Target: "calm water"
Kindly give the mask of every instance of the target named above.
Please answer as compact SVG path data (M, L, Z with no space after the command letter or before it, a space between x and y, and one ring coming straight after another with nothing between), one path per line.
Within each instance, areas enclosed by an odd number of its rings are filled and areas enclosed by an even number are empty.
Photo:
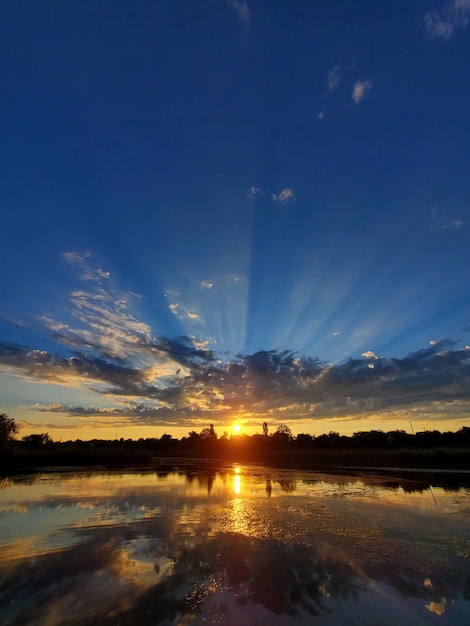
M381 624L470 624L470 489L455 485L451 488L390 478L336 476L305 472L268 470L244 466L213 470L182 469L163 473L108 472L45 473L4 479L0 484L0 624L42 625L60 624L220 625Z

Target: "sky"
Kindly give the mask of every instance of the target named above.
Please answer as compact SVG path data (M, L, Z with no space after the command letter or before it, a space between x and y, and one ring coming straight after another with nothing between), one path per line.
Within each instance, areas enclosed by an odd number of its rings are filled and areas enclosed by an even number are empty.
M0 410L16 420L22 435L46 431L55 439L180 436L213 424L219 435L238 423L247 435L286 424L295 433L321 434L333 430L346 435L365 430L457 430L470 422L470 81L470 0L315 0L97 0L93 1L8 0L0 4L0 246Z

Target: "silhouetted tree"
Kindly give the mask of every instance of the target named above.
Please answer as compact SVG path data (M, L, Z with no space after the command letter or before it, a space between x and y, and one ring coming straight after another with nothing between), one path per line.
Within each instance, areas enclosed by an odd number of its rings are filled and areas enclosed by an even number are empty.
M267 437L268 435L268 425L266 421L264 421L262 426L263 428L263 435Z
M45 446L52 443L52 438L46 433L41 433L39 434L31 434L23 437L22 440L26 447L33 449L43 448Z
M383 431L379 430L372 430L370 431L361 431L353 433L353 440L355 445L358 445L358 447L371 449L378 448L383 448L387 446L388 440L387 435Z
M387 443L390 448L396 448L403 447L411 445L414 441L414 435L412 435L403 430L395 430L387 433Z
M277 427L276 434L278 433L281 434L286 434L290 440L293 438L291 429L287 426L283 424L282 424Z
M433 447L438 446L441 441L442 437L440 431L436 430L431 431L425 431L417 432L415 436L415 441L419 447Z
M286 449L289 445L292 440L292 433L289 427L284 425L280 425L277 429L275 433L273 434L272 438L275 443L276 447L282 449Z
M301 448L306 448L311 447L313 442L313 438L312 435L303 433L302 434L298 434L296 438L296 445Z
M15 436L18 432L18 428L13 418L9 418L6 414L0 414L0 445L5 445L11 443L15 438Z
M315 442L315 447L319 449L327 449L338 448L342 439L338 432L334 431L330 431L328 434L324 434L316 437Z

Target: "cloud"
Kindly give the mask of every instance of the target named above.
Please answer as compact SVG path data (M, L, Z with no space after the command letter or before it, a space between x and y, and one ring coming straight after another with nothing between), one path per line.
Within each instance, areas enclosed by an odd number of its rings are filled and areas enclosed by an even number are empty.
M249 192L246 197L248 199L253 199L257 196L262 195L265 193L262 189L255 186L251 186Z
M285 188L278 194L274 194L274 193L271 195L273 202L284 204L288 202L292 201L295 195L292 189L290 188Z
M425 605L426 609L432 613L436 614L437 615L443 615L445 612L445 599L444 597L442 602L429 602L431 603Z
M64 252L62 256L68 263L72 264L83 265L87 259L91 257L91 253L89 252L82 254L75 252L70 251L68 252Z
M209 281L204 280L200 282L200 286L204 289L209 289L209 290L213 288L213 283Z
M458 219L446 224L444 224L440 226L439 230L455 229L460 230L464 225L463 221L459 219Z
M342 69L341 65L337 65L332 68L328 74L328 90L331 91L335 90L339 85L342 75Z
M97 288L93 290L76 290L71 293L70 300L74 317L81 323L81 327L68 326L57 332L57 323L52 321L51 330L56 330L56 338L69 345L76 345L98 350L101 354L115 358L123 358L134 351L139 351L142 344L150 341L151 331L149 325L136 319L134 316L122 309L122 297L117 297L111 292L101 288Z
M366 80L358 80L354 85L351 97L354 102L358 104L365 98L368 92L372 89L373 85L372 81Z
M251 13L247 3L241 0L227 0L227 5L232 9L233 9L238 16L241 21L247 25L251 24Z
M162 415L162 407L130 401L121 403L120 407L100 408L89 406L64 405L59 403L49 404L35 404L33 408L41 413L65 414L71 417L90 418L94 418L94 424L107 425L107 426L128 423L130 418L134 423L136 422L147 421L158 416L159 420L163 420ZM57 427L57 424L43 424L44 427ZM86 426L90 427L90 422L87 418ZM175 423L173 418L169 423Z
M436 12L431 12L426 14L425 19L425 24L428 31L434 36L438 38L445 39L449 39L453 33L454 29L453 24L442 17Z
M374 352L369 350L365 352L360 355L368 359L376 359L378 358Z
M170 303L169 308L176 317L181 320L185 319L196 320L201 320L200 316L195 311L188 309L179 303Z
M269 193L273 202L283 204L290 201L294 198L295 194L291 188L283 188L280 193L276 194L268 191L268 192L254 186L251 186L249 192L246 197L246 199L253 199L259 196L262 196Z
M459 230L464 227L464 222L459 218L449 221L440 219L440 212L438 207L434 206L431 211L430 230L437 231L443 231L451 229L455 229Z
M69 264L81 268L82 272L80 278L85 281L90 281L101 282L102 279L110 279L110 272L105 271L100 268L94 268L88 263L92 256L90 252L82 254L75 252L65 252L62 256Z
M464 28L470 24L470 0L453 0L445 5L442 9L429 12L425 15L424 20L425 26L429 33L434 37L446 40L452 37L457 29Z

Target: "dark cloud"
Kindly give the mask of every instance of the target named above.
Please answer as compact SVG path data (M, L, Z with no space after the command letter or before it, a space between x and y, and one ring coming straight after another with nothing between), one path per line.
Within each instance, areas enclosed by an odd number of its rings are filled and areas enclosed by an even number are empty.
M195 346L191 338L183 336L173 340L165 338L160 338L148 346L149 349L159 351L170 355L172 359L186 366L196 368L201 363L206 363L211 361L214 357L212 351L200 348Z
M86 379L92 381L106 382L113 385L117 388L133 388L138 387L142 377L142 371L140 370L107 361L101 358L89 356L80 353L76 353L66 358L54 356L46 351L38 350L31 350L25 347L17 346L4 343L0 343L0 363L20 372L24 376L41 380L47 382L72 383L76 379Z

